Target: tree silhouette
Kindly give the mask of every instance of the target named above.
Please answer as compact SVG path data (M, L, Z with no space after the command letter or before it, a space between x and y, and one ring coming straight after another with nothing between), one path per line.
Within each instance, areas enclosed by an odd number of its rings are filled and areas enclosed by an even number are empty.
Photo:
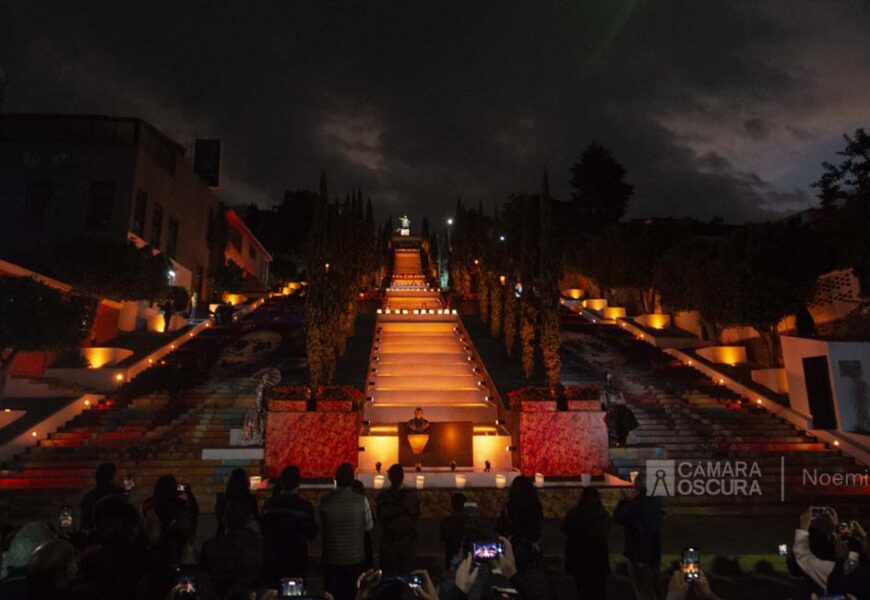
M605 147L593 141L582 153L578 162L572 166L570 183L573 188L572 199L579 221L580 227L588 231L595 231L617 222L626 212L629 200L633 193L633 187L625 182L625 170Z
M819 180L811 185L819 190L818 196L823 207L831 208L843 201L847 201L857 198L870 199L870 137L863 128L858 128L853 136L843 134L847 146L836 154L845 158L837 165L827 161L823 162L824 173Z

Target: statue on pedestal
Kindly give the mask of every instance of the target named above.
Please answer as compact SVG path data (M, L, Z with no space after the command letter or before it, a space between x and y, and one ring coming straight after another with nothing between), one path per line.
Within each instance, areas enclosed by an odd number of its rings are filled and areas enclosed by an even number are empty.
M400 235L405 236L410 236L410 219L405 215L400 218L401 227L400 230Z

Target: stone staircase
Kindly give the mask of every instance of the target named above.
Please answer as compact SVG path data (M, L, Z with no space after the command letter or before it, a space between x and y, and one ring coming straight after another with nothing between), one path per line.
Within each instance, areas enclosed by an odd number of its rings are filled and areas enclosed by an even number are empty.
M145 499L159 476L169 473L189 484L198 498L204 499L202 512L210 512L215 492L222 489L231 469L242 466L252 474L259 474L260 460L201 460L203 448L227 447L231 428L241 427L245 412L255 401L249 380L229 380L220 383L197 386L172 401L165 395L151 394L136 398L125 408L101 407L85 412L35 447L4 466L0 472L0 488L4 489L5 521L16 521L50 515L64 502L75 506L83 492L93 485L93 472L102 461L114 461L118 467L119 477L130 476L134 477L138 498ZM175 419L167 420L166 415L176 413Z
M166 373L147 371L116 394L81 414L25 452L0 465L0 522L21 523L38 518L53 518L61 504L77 505L83 493L93 485L94 471L101 462L112 461L118 466L119 477L132 476L137 484L132 500L139 502L149 496L155 482L163 474L172 473L181 481L189 483L202 504L203 513L211 511L213 494L222 488L229 473L235 467L245 467L252 475L260 473L260 460L202 460L202 449L229 447L230 428L241 428L245 412L254 402L253 383L246 374L228 378L225 373L214 373L203 383L182 389L171 396L165 392L142 391L155 388L154 380L202 370L202 364L211 364L221 349L245 333L252 319L260 318L258 309L242 322L226 327L213 327L168 355L160 362Z
M667 458L697 464L712 461L744 462L759 465L761 495L740 496L716 495L681 495L667 499L671 510L687 513L745 514L749 512L775 512L782 509L782 504L805 505L821 503L867 507L870 502L870 475L863 480L864 485L821 488L807 484L806 473L867 475L867 467L725 388L717 385L696 371L677 362L661 351L636 340L625 332L613 327L591 326L580 335L576 349L590 363L614 375L639 423L638 428L630 435L628 448L611 448L613 471L626 479L632 471L645 472L646 460ZM571 336L577 340L576 328Z

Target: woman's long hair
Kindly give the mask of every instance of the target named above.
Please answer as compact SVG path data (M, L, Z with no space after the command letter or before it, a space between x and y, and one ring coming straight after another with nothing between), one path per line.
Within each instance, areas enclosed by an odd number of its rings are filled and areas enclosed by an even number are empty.
M226 500L236 499L237 500L245 500L250 493L250 489L249 478L245 470L241 468L235 468L231 473L226 484L225 495Z
M509 492L508 504L512 513L517 514L516 511L522 511L529 508L533 508L540 505L537 488L536 488L532 479L526 476L517 476L512 482Z

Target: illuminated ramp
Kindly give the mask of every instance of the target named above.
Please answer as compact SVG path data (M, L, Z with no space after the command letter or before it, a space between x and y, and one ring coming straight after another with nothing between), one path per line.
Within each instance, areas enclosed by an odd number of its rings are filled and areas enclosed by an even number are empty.
M374 423L395 423L413 418L414 407L421 406L430 421L466 421L494 424L497 418L497 408L491 400L490 385L478 363L470 340L457 314L444 308L439 291L429 289L423 272L419 249L396 249L394 256L393 276L376 328L366 393L372 400L366 404L365 418Z

